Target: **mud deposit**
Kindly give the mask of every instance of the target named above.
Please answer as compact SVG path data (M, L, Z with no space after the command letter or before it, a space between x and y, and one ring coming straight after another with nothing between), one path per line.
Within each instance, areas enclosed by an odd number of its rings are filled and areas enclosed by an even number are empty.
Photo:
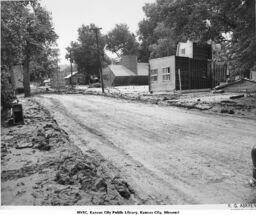
M101 165L99 155L95 156L91 150L85 154L80 151L69 138L68 134L58 126L57 122L50 116L49 112L44 109L37 103L31 100L22 100L24 110L25 124L11 127L2 127L1 143L1 183L2 191L1 193L2 205L105 205L134 204L134 192L127 183L117 176L112 175L108 175L107 171Z

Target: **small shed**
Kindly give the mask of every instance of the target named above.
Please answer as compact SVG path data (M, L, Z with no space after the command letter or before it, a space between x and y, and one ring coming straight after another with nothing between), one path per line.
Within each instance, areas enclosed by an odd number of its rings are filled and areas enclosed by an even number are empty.
M72 75L70 74L65 77L64 77L66 85L70 84L72 80L72 84L77 85L81 85L85 84L86 80L85 75L76 71L72 73Z

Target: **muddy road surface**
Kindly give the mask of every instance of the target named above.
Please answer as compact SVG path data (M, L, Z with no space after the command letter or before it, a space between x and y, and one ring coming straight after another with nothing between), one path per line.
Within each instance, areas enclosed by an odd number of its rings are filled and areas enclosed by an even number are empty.
M134 189L140 204L207 204L243 202L255 202L256 196L256 189L251 187L248 182L252 175L251 148L256 142L256 121L237 117L208 114L198 111L191 111L183 109L131 102L124 100L88 95L46 95L36 97L36 100L49 109L61 127L65 130L84 153L92 150L102 156L101 162L111 171L120 174Z

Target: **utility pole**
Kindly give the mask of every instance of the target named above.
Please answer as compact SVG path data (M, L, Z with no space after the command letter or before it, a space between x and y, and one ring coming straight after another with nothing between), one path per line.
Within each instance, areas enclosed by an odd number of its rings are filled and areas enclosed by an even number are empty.
M103 80L102 69L102 65L100 52L99 45L99 40L98 35L100 31L103 28L99 28L95 27L96 28L92 28L90 29L94 31L96 36L97 50L98 59L99 71L101 83L102 89L102 93L104 93L104 85Z
M70 60L71 70L70 83L70 84L73 89L73 84L72 80L73 70L72 66L73 60L72 56L72 52L70 49Z

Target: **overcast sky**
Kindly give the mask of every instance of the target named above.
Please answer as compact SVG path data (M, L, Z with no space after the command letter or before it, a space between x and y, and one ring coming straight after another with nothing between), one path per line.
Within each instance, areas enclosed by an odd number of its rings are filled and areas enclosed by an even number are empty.
M155 0L42 0L42 5L46 7L48 11L52 12L53 21L55 28L57 34L59 35L58 44L60 51L60 56L61 64L69 63L65 59L66 50L65 49L70 43L72 41L76 40L78 36L77 30L82 24L87 25L94 22L97 26L102 27L102 33L106 33L113 29L116 24L122 23L126 23L129 27L132 32L136 33L138 29L138 22L143 19L144 15L142 8L147 2L155 2Z

